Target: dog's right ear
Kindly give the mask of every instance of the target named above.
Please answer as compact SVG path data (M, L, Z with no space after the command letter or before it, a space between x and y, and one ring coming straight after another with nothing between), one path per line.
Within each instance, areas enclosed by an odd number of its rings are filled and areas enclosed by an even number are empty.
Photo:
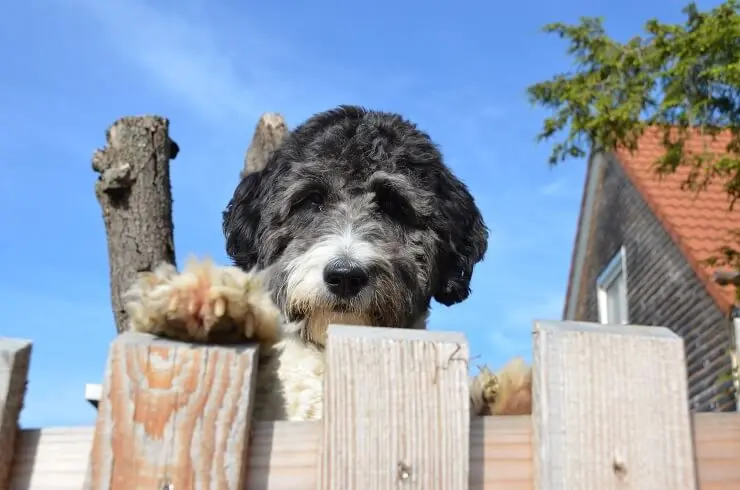
M480 211L468 189L463 183L449 174L447 178L441 179L436 200L439 228L442 232L441 237L438 264L439 283L434 293L434 299L447 307L463 301L470 295L470 284L475 265L483 259L487 249L488 231Z
M226 249L227 253L237 266L247 271L256 264L258 257L257 236L260 219L260 208L259 204L261 191L261 185L264 178L263 171L249 173L243 177L235 190L232 198L223 213L223 222L222 226L226 241Z

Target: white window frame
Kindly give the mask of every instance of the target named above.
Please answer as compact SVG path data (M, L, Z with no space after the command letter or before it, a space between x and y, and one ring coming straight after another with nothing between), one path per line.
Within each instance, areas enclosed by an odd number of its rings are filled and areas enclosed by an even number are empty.
M626 258L626 250L623 245L596 279L597 295L599 322L603 324L615 324L607 316L608 309L607 300L607 290L619 276L624 282L623 294L620 300L622 306L624 319L620 324L629 324L628 294L627 294L628 288Z

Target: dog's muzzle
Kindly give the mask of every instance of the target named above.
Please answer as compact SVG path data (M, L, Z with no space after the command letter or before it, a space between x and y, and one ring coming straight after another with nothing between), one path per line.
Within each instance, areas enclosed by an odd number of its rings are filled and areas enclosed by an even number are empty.
M350 299L358 294L368 285L370 277L368 271L357 262L347 258L339 258L331 261L326 265L323 271L323 279L328 290L337 297L341 299Z

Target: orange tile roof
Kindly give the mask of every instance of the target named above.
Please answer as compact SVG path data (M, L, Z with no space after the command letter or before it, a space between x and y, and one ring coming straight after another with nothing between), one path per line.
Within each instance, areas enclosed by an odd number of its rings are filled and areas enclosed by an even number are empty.
M731 244L728 237L732 230L740 229L740 202L736 203L733 211L729 211L729 199L720 182L714 182L707 188L696 193L688 189L681 190L680 186L688 174L688 168L681 167L674 175L660 176L655 172L654 163L665 151L662 144L662 132L657 128L648 128L639 141L638 148L633 154L623 149L615 152L631 182L644 197L648 205L685 256L720 308L727 313L734 303L734 288L720 286L714 282L712 275L716 269L701 263L707 258L716 254L719 247ZM731 136L725 133L714 139L708 136L691 136L684 148L691 152L702 152L706 146L713 153L724 153Z

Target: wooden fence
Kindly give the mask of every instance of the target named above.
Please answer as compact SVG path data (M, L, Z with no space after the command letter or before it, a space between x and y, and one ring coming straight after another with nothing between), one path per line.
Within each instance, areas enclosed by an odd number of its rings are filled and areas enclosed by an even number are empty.
M16 430L31 353L31 342L0 338L0 490L50 489L182 490L197 489L343 490L434 489L643 490L736 490L740 488L740 413L689 413L683 341L668 329L656 327L614 326L567 322L535 322L534 334L534 406L532 416L470 418L468 388L468 343L460 333L331 326L328 337L324 419L320 422L251 423L257 348L192 345L127 332L112 342L95 428Z

